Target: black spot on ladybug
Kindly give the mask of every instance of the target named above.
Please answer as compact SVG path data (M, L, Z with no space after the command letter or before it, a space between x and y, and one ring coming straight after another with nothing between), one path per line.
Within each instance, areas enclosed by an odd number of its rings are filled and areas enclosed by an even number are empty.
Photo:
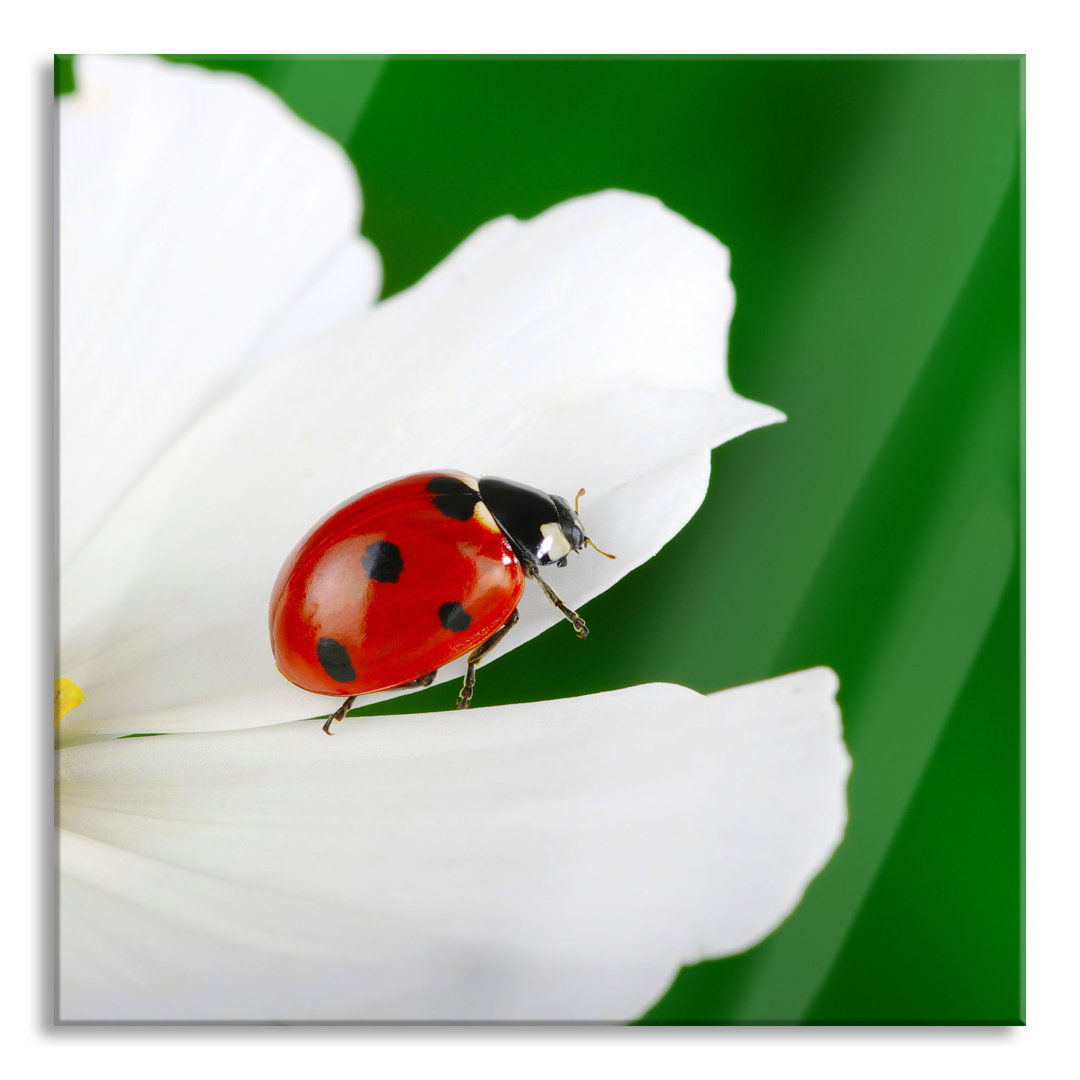
M369 545L361 559L362 566L371 579L378 582L392 583L397 581L403 567L403 560L398 546L388 541L376 541Z
M480 497L478 493L458 478L449 476L435 476L428 482L427 490L435 496L433 503L445 516L462 521L469 520Z
M337 682L344 683L353 682L356 678L356 673L347 650L341 643L331 637L320 637L317 646L317 656L321 665L326 673Z
M457 633L468 629L473 617L466 611L461 603L455 601L444 603L438 610L440 621L443 627Z

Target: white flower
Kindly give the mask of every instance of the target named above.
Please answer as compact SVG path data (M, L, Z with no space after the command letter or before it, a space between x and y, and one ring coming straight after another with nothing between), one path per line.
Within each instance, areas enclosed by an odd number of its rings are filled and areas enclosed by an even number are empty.
M334 144L298 123L271 94L242 79L144 59L81 62L77 94L61 103L62 673L83 687L87 700L60 724L60 1015L65 1020L632 1019L660 996L681 964L747 949L784 919L843 835L847 768L831 671L820 669L708 696L664 684L541 704L347 721L331 741L305 718L334 706L286 683L272 667L265 611L276 569L294 542L328 508L377 481L432 466L501 473L564 495L588 487L587 527L619 560L579 555L556 581L576 607L654 554L695 513L708 485L709 447L781 416L732 393L725 371L726 330L734 304L724 247L653 200L616 191L571 201L526 224L506 218L486 225L414 289L377 307L378 257L357 235L358 189L348 161ZM529 590L502 654L560 620L537 590ZM172 737L116 740L113 735L171 732Z

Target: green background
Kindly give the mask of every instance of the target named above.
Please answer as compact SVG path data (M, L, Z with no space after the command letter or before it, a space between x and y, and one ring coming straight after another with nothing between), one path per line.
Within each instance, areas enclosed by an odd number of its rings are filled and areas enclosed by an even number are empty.
M788 423L752 433L714 451L711 491L699 515L662 553L588 606L589 642L554 631L490 664L479 681L484 705L591 692L653 680L676 681L706 692L822 663L839 672L846 736L854 759L847 838L789 921L746 954L687 968L644 1023L1015 1023L1023 1021L1021 607L1022 58L185 58L250 74L346 147L362 177L364 229L384 259L386 296L415 282L483 222L505 213L527 218L567 198L610 187L651 193L731 247L738 302L731 334L730 373L737 391L786 411ZM401 710L450 708L457 688L446 683L402 704ZM57 62L57 89L72 87L71 64Z

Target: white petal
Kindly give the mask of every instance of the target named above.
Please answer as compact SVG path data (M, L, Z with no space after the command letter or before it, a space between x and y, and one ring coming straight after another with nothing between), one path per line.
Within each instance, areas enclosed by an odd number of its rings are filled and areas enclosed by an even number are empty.
M261 725L329 711L330 699L313 697L285 683L272 667L265 619L269 590L282 559L315 519L360 489L411 471L435 467L505 475L570 497L584 485L583 517L600 544L620 556L614 563L588 551L575 558L574 570L552 571L552 580L571 607L598 593L653 554L684 525L705 496L709 447L782 416L733 394L726 375L726 335L733 304L726 249L710 236L646 197L607 193L563 204L528 224L506 219L485 227L416 288L365 315L320 344L267 368L197 425L111 517L62 582L62 671L85 689L88 701L65 721L65 732L173 731ZM499 647L502 653L560 619L545 600L529 595L521 626ZM444 669L439 678L457 678L461 664Z
M833 672L817 669L705 697L680 687L658 684L578 699L478 710L450 717L433 714L355 721L329 740L313 722L252 731L127 740L69 748L61 752L61 1016L68 1020L305 1020L612 1020L637 1016L661 994L681 964L746 950L788 915L843 836L849 761L841 736Z
M77 62L78 92L60 101L60 210L62 559L77 551L123 493L198 414L268 356L326 329L373 301L380 285L379 258L358 233L360 209L355 171L339 146L299 121L273 94L246 78L152 59L90 57Z

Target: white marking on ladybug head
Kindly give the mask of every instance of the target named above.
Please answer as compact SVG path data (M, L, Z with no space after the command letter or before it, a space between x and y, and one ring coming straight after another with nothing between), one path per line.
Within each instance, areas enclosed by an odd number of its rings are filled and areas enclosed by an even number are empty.
M540 525L540 531L543 539L538 552L538 557L546 556L554 563L566 557L573 549L558 522L551 522Z

